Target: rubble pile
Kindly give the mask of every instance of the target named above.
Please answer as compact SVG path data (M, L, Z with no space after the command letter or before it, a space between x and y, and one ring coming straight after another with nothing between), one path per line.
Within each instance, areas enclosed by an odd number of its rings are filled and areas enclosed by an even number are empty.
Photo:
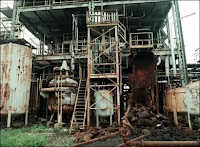
M173 124L173 120L162 114L155 114L151 109L146 107L139 104L137 104L131 111L128 116L128 119L133 128L131 131L132 132L132 136L130 137L136 137L144 134L145 136L144 140L149 141L176 141L187 140L185 141L195 140L199 139L200 133L197 135L190 135L186 132L180 127L179 128L177 127Z
M117 127L117 123L116 125L114 122L112 127L103 128L99 127L98 128L94 127L89 127L82 131L79 131L74 134L74 135L76 138L76 143L81 142L86 142L92 139L102 137L100 136L104 136L115 132L119 132L120 127Z

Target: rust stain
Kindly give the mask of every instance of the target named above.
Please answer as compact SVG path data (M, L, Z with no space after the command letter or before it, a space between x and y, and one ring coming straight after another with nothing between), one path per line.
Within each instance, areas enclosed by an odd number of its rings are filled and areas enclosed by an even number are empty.
M133 54L129 57L129 64L131 67L130 66L129 77L129 85L132 89L139 88L151 87L155 85L156 78L155 75L156 63L156 59L153 53L149 52L141 51L143 52L137 52Z
M9 43L9 44L2 45L1 52L1 104L1 114L6 115L8 111L8 102L10 98L11 92L11 88L13 93L12 102L12 113L17 113L15 114L24 113L21 111L25 111L23 104L26 103L27 99L28 86L31 81L32 58L32 51L28 48L24 46L16 44ZM15 85L10 84L10 83L14 83ZM22 101L17 99L22 99L23 103Z

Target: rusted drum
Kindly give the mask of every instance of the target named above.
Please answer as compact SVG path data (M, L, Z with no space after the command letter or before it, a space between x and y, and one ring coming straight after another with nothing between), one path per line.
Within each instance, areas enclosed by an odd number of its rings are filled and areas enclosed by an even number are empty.
M28 47L16 44L10 43L8 44L1 45L1 53L0 51L1 57L1 115L3 116L7 116L8 114L8 109L12 110L11 111L12 116L19 115L25 113L26 108L28 108L30 93L31 76L32 64L32 51Z
M187 85L186 88L186 95L185 104L186 104L188 108L188 112L189 114L198 115L200 114L200 96L199 98L200 94L199 95L200 91L200 81L195 81L197 82L193 82Z
M172 97L174 94L176 101L176 106L177 112L187 112L187 107L184 102L185 96L185 88L181 88L183 87L180 88L172 89L166 92L166 108L168 112L173 112L173 104Z

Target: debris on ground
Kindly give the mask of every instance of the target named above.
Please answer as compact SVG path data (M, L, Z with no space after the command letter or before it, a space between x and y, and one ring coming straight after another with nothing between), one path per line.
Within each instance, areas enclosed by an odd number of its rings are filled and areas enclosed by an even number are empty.
M107 135L115 132L119 132L120 127L115 127L117 126L113 127L114 126L110 127L104 128L99 127L97 128L93 127L89 127L82 131L83 132L79 131L74 134L74 135L76 138L76 142L78 143L82 142L86 142L92 139L99 138L99 137Z
M189 135L183 128L179 126L175 126L173 122L173 119L166 116L162 114L156 114L149 108L139 104L138 104L133 107L128 116L128 119L133 128L134 129L131 129L132 134L131 137L132 138L136 137L140 135L145 135L144 140L149 141L183 141L181 140L189 141L196 140L200 138L200 132L199 132L195 135Z

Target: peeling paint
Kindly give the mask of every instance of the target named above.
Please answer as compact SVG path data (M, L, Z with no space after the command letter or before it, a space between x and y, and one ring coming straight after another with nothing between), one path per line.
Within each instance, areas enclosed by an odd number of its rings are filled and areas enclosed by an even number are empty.
M28 47L16 44L11 43L7 44L1 45L1 115L6 116L8 112L8 107L11 106L11 111L12 115L15 114L23 114L29 101L30 91L31 76L32 64L32 52Z

